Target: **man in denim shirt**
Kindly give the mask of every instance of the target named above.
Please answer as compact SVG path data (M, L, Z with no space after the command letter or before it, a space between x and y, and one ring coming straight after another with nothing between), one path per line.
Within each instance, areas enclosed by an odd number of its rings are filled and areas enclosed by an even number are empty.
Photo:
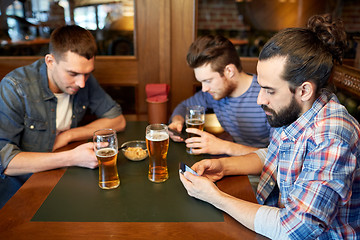
M95 168L99 165L92 147L92 143L83 144L72 150L55 153L53 151L66 145L71 142L87 139L92 136L95 130L103 128L112 128L118 131L124 130L126 123L121 108L100 86L91 73L94 69L94 61L96 50L96 43L90 32L78 26L66 26L56 29L51 35L48 55L30 65L16 69L4 77L0 84L0 209L7 201L29 177L32 173L70 166L76 166L90 168ZM88 108L98 119L84 126L78 126Z

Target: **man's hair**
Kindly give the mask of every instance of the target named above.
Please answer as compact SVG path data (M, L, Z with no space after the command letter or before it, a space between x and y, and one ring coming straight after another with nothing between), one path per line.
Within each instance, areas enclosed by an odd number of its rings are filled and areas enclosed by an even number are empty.
M97 50L97 46L94 38L91 33L87 30L81 27L74 25L67 25L58 28L53 31L50 37L49 52L54 55L57 60L61 59L64 53L70 51L88 59L88 60L95 56Z
M265 60L274 57L286 57L286 64L282 74L282 78L290 83L290 89L293 93L296 88L306 81L311 81L317 85L317 92L326 87L335 61L341 64L344 51L347 45L346 38L346 34L341 20L332 21L331 16L321 16L317 15L310 18L306 28L290 28L282 30L273 36L265 45L259 55L259 60Z
M223 76L225 67L229 64L234 64L240 73L242 70L240 59L234 46L229 40L224 37L219 35L215 36L209 35L198 37L193 43L192 43L188 51L187 58L187 63L191 68L195 68L200 67L206 64L210 64L211 68L216 72Z

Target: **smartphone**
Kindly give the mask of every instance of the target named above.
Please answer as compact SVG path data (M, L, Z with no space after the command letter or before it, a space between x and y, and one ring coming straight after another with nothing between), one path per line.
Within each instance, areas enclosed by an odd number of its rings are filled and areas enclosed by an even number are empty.
M188 171L197 176L199 176L196 172L187 165L182 162L180 162L180 170L183 175L184 173L184 172Z

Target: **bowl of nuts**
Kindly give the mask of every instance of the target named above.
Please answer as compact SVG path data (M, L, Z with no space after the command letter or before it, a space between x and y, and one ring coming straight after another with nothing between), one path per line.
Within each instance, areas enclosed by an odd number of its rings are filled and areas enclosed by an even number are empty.
M123 153L126 158L132 161L140 161L145 159L148 155L148 153L145 141L135 140L133 141L129 141L122 144L120 148L121 148Z

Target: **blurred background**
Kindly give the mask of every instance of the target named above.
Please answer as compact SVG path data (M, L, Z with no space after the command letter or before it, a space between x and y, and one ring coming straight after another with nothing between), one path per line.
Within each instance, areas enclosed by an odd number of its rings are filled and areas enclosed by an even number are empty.
M99 55L134 55L134 0L0 0L1 11L0 22L0 40L1 42L0 55L4 56L9 55L44 55L47 50L48 39L52 31L58 26L74 24L84 27L92 32L98 43Z
M146 83L166 83L171 86L170 103L172 109L185 98L200 90L201 86L194 78L192 70L186 65L185 58L188 47L197 36L208 34L222 34L234 43L245 68L255 74L257 57L266 41L279 30L288 27L304 27L309 17L315 14L329 14L336 18L343 19L348 38L348 47L345 53L344 65L355 68L338 73L340 83L337 92L341 101L356 118L360 120L360 80L356 77L360 69L360 0L354 0L155 0L0 0L0 56L1 60L0 71L2 76L21 64L26 64L31 61L27 56L43 56L47 53L50 33L57 27L67 24L77 24L91 31L97 42L98 47L97 70L94 74L102 85L123 107L126 114L133 114L137 117L146 115L145 88ZM176 91L180 86L183 91Z

